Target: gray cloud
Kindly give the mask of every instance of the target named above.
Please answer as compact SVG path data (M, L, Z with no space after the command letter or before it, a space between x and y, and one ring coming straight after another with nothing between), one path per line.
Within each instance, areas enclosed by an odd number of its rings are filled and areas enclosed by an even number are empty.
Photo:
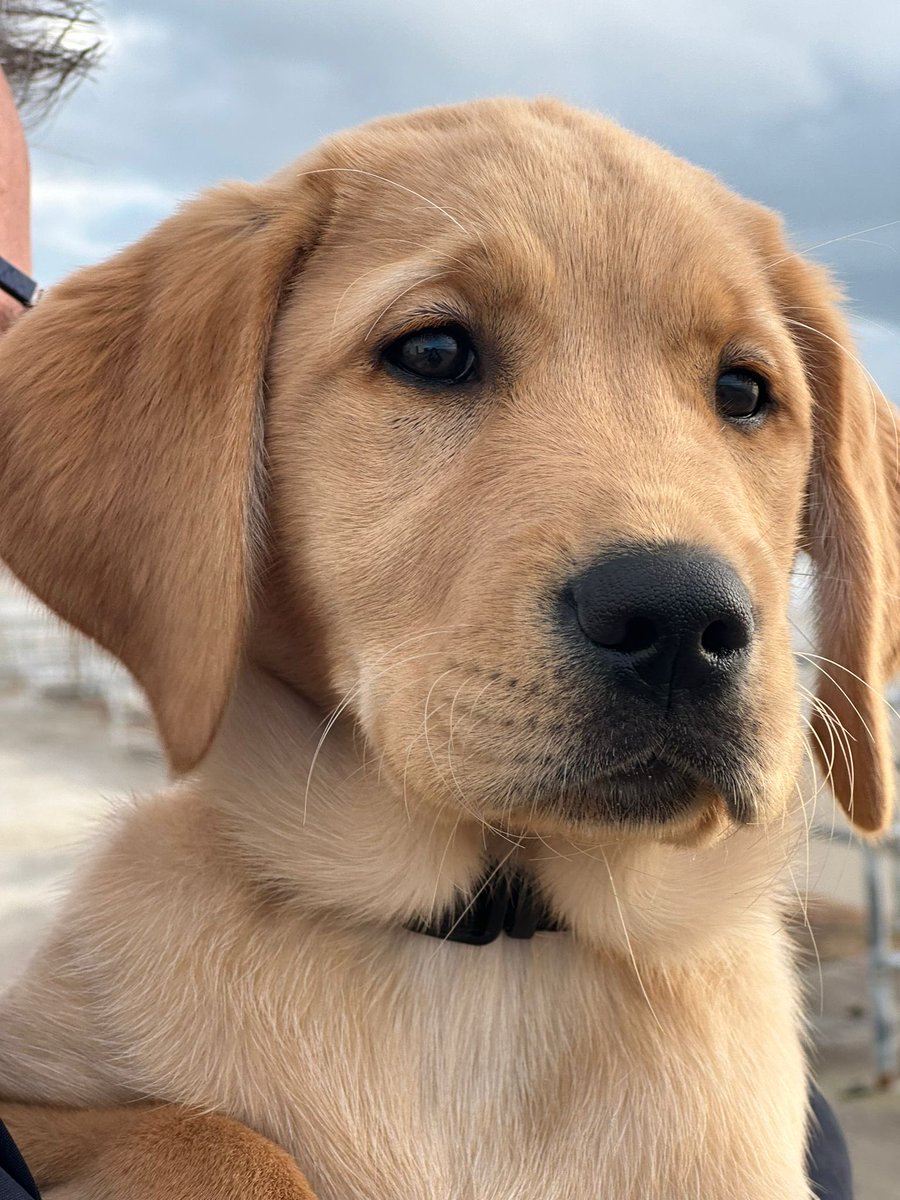
M832 242L811 253L836 268L859 315L886 325L895 350L871 349L893 380L900 381L894 362L900 355L900 225L833 241L900 218L900 44L894 0L858 0L851 13L837 0L798 0L786 7L769 0L657 0L645 6L622 0L459 0L442 8L412 0L258 0L248 5L206 0L115 0L105 7L111 42L106 67L61 110L35 147L37 264L47 280L140 234L183 196L224 177L259 178L282 165L328 133L386 112L495 94L553 94L601 111L714 171L739 191L783 212L799 246Z

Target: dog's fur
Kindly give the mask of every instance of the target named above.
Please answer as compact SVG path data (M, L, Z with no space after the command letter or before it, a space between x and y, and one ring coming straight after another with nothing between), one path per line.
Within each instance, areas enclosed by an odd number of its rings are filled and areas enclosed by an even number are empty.
M54 933L0 1007L0 1082L5 1112L51 1198L309 1196L291 1154L319 1199L624 1200L793 1200L810 1195L803 1168L806 1084L796 986L780 918L778 881L796 838L802 736L787 617L790 571L800 548L817 563L824 680L812 732L838 798L861 830L878 831L890 817L890 764L879 688L900 662L900 513L894 416L855 362L828 278L785 246L777 220L694 167L596 117L547 102L484 102L386 120L337 138L264 185L217 188L112 260L69 279L0 343L0 555L55 611L117 654L146 688L179 782L124 812L76 886ZM556 642L546 596L621 540L699 544L735 565L759 617L744 707L752 822L736 827L713 786L677 822L613 824L595 815L578 765L585 699ZM475 949L408 933L403 922L448 908L497 859L528 869L569 931ZM485 373L469 390L424 392L380 369L374 348L423 323L422 313L460 313L484 346ZM724 351L767 366L778 405L752 433L723 423L709 399Z

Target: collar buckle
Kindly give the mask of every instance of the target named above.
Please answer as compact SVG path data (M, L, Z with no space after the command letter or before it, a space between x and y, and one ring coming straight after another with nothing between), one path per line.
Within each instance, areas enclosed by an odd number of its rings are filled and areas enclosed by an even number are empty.
M537 932L565 931L565 927L550 914L543 903L532 879L521 873L501 874L495 866L489 870L470 898L462 897L458 905L434 921L415 919L404 926L411 931L444 940L475 946L489 945L503 933L516 940L528 940Z

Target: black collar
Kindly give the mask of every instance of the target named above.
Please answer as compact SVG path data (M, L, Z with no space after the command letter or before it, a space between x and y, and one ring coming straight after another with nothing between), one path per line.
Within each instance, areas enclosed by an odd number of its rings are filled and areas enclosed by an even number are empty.
M25 307L32 307L35 303L39 296L39 289L36 282L0 255L0 289Z
M565 931L565 926L554 918L547 909L532 879L521 873L503 873L495 866L490 869L470 896L462 896L455 907L432 923L422 919L409 922L406 927L411 931L441 939L478 946L492 943L502 932L514 939L530 939L537 932Z

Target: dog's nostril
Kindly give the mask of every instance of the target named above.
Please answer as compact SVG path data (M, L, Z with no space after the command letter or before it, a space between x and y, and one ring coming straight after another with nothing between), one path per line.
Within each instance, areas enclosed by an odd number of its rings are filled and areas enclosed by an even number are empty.
M601 628L594 635L592 640L598 645L627 654L635 654L648 649L655 644L659 636L658 628L652 620L642 617L624 618L609 623L605 629Z
M669 704L674 693L699 692L706 696L740 681L755 634L753 607L750 595L731 563L699 548L673 543L643 548L624 547L607 555L565 586L562 595L585 639L593 646L593 663L604 672L610 687L648 693L646 689Z
M703 650L714 657L723 658L744 649L749 645L752 634L749 622L736 615L715 620L709 624L703 632L700 639Z

